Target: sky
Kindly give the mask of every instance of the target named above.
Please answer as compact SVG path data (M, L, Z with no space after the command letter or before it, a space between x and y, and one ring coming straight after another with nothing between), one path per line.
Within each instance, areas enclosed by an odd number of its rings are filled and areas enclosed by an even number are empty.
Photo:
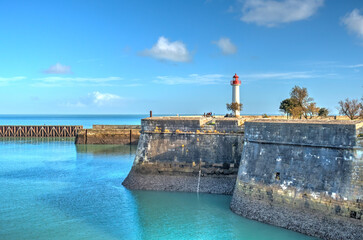
M0 0L0 114L146 114L151 110L156 114L199 114L210 112L221 114L227 113L226 104L231 102L232 90L230 83L234 74L238 74L242 83L240 91L243 108L242 114L280 114L279 109L280 102L289 97L290 90L296 85L307 88L310 95L319 107L326 107L334 114L338 114L337 106L340 100L363 97L363 0L182 0L154 1L89 0L35 1Z

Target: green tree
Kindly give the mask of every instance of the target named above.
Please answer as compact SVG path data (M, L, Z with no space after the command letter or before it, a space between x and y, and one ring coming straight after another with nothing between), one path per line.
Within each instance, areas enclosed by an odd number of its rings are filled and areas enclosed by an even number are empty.
M326 108L320 108L318 114L319 117L327 117L329 113L329 110Z
M280 108L279 106L280 111L284 112L287 116L287 118L292 115L292 109L297 106L296 105L295 101L290 98L283 100L280 104Z
M302 116L307 119L310 118L310 119L318 115L319 111L320 108L316 106L316 102L313 102L313 98L310 97L306 88L296 86L295 85L290 92L290 98L283 100L280 104L280 105L279 109L286 114L288 119L290 115L291 116L295 118L302 118Z

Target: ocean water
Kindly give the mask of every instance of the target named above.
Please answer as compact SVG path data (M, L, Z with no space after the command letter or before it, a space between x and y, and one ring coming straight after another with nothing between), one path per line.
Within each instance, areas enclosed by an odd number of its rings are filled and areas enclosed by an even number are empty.
M118 239L243 239L247 240L268 239L285 240L298 239L314 239L309 237L290 231L246 219L236 215L229 210L230 196L188 193L141 191L130 191L124 188L121 184L131 168L136 150L135 146L102 145L96 146L87 145L75 146L71 140L29 139L19 139L15 140L0 140L0 240L27 239L41 240L50 239L65 239L69 240L78 239L101 239L105 240Z

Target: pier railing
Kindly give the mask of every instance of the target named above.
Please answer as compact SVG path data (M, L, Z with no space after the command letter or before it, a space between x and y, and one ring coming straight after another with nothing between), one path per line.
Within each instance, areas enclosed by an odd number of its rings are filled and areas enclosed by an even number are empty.
M83 129L83 126L55 126L39 125L37 126L0 126L0 137L32 137L36 138L57 137L75 137L79 129Z

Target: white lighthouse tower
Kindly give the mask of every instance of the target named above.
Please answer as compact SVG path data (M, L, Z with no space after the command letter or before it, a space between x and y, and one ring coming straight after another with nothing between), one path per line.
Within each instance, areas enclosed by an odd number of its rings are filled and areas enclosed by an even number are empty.
M231 81L232 89L232 103L240 103L240 98L239 87L241 84L241 80L240 82L239 77L236 73L233 77L233 80ZM238 110L234 112L235 117L240 115L240 111Z

